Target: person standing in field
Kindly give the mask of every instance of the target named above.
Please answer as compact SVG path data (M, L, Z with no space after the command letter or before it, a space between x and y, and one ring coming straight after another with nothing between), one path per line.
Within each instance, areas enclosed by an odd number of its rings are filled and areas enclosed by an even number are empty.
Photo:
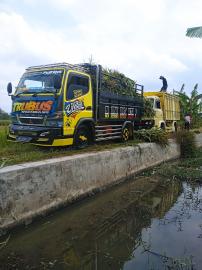
M186 130L189 130L190 129L191 119L191 118L190 114L186 114L184 118L185 123L184 124Z

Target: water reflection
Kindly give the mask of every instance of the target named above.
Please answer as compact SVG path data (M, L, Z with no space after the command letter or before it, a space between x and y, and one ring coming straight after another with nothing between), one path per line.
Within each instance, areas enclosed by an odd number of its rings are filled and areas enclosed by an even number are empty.
M182 250L183 241L177 235L185 229L187 220L191 220L194 227L192 213L199 210L201 191L200 187L192 188L184 184L184 191L181 183L177 182L171 182L165 186L161 186L151 192L145 192L145 188L138 181L133 183L128 183L115 188L109 192L99 195L95 198L86 201L55 214L41 222L27 228L22 231L11 235L11 239L5 248L0 251L0 269L62 269L75 270L79 269L86 270L113 270L122 269L126 270L139 269L167 269L161 256L156 255L146 251L147 250L157 254L162 254L165 252L171 256L182 256L183 252L178 252L177 249ZM180 242L175 244L176 250L170 242L175 238ZM198 234L199 239L202 234L202 225ZM172 232L174 225L175 227L174 232Z

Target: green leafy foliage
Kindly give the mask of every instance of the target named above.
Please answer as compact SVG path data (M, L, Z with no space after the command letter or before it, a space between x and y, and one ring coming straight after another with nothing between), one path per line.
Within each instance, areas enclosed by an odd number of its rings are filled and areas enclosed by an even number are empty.
M196 150L195 133L190 131L184 130L182 130L177 132L176 137L177 143L180 145L181 157L186 158L190 157L194 157L196 153Z
M136 95L135 90L135 81L127 77L123 74L115 70L108 69L104 69L103 72L103 77L102 86L103 90L110 91L121 95L134 96Z
M196 27L188 28L186 33L186 37L187 36L191 38L195 37L198 38L202 38L202 27L200 26L201 27Z
M168 144L168 134L163 130L159 128L154 127L150 129L142 129L135 132L135 137L136 137L144 141L149 142L154 142L159 144L163 146L169 145Z
M199 112L202 106L202 94L198 94L197 88L198 90L198 84L195 85L193 90L192 91L190 96L187 95L184 90L184 83L180 91L175 91L175 94L179 97L180 101L181 113L181 117L182 121L184 119L184 115L188 113L191 115L192 119L192 125L194 126L198 126L198 124L200 121L200 119Z
M0 120L0 127L3 126L7 126L12 122L9 120Z
M9 120L9 114L4 111L1 109L0 110L0 120Z
M189 181L193 182L197 181L202 182L202 173L201 169L202 159L202 148L196 149L196 150L194 154L194 157L187 157L179 160L179 161L172 163L168 163L164 164L159 167L158 174L167 178L178 179L184 181Z
M153 104L151 103L150 99L144 98L144 113L143 117L145 118L149 118L150 119L154 117L155 116L155 112L153 108Z

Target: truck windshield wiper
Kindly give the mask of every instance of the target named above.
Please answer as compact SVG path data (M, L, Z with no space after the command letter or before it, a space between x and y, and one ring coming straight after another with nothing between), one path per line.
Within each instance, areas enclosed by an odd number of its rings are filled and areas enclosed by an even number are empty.
M44 91L38 92L34 92L32 96L35 97L39 95L40 94L42 94L49 93L54 95L56 93L50 90L46 90Z
M22 92L17 94L16 93L15 97L18 97L22 94L24 93Z
M20 95L25 94L34 94L32 95L37 94L39 93L35 92L31 91L33 92L28 91L30 92L25 91L23 92L18 93L14 96L17 97Z
M46 93L50 93L54 94L56 93L50 90L44 90L46 91L42 91L41 94Z

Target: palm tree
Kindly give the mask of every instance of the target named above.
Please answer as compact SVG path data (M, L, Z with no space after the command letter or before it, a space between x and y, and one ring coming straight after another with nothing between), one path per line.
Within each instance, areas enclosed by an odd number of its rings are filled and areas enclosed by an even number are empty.
M188 113L190 113L192 117L193 121L193 123L196 123L198 120L198 116L200 108L202 104L201 98L202 100L202 94L198 94L197 88L198 90L198 84L195 85L193 90L192 90L190 98L185 92L184 89L184 84L183 84L180 91L174 91L174 93L178 96L180 100L181 112L181 118L183 119L185 114Z
M195 27L189 28L187 29L186 36L190 37L191 38L195 37L198 38L202 38L202 26L198 26L200 27Z
M189 28L187 29L186 36L190 37L190 38L194 37L198 38L202 38L202 26L198 26L200 27L195 27ZM198 112L202 112L202 95L198 95L198 102L199 100L198 104L199 108L198 106ZM197 95L196 96L197 98Z

